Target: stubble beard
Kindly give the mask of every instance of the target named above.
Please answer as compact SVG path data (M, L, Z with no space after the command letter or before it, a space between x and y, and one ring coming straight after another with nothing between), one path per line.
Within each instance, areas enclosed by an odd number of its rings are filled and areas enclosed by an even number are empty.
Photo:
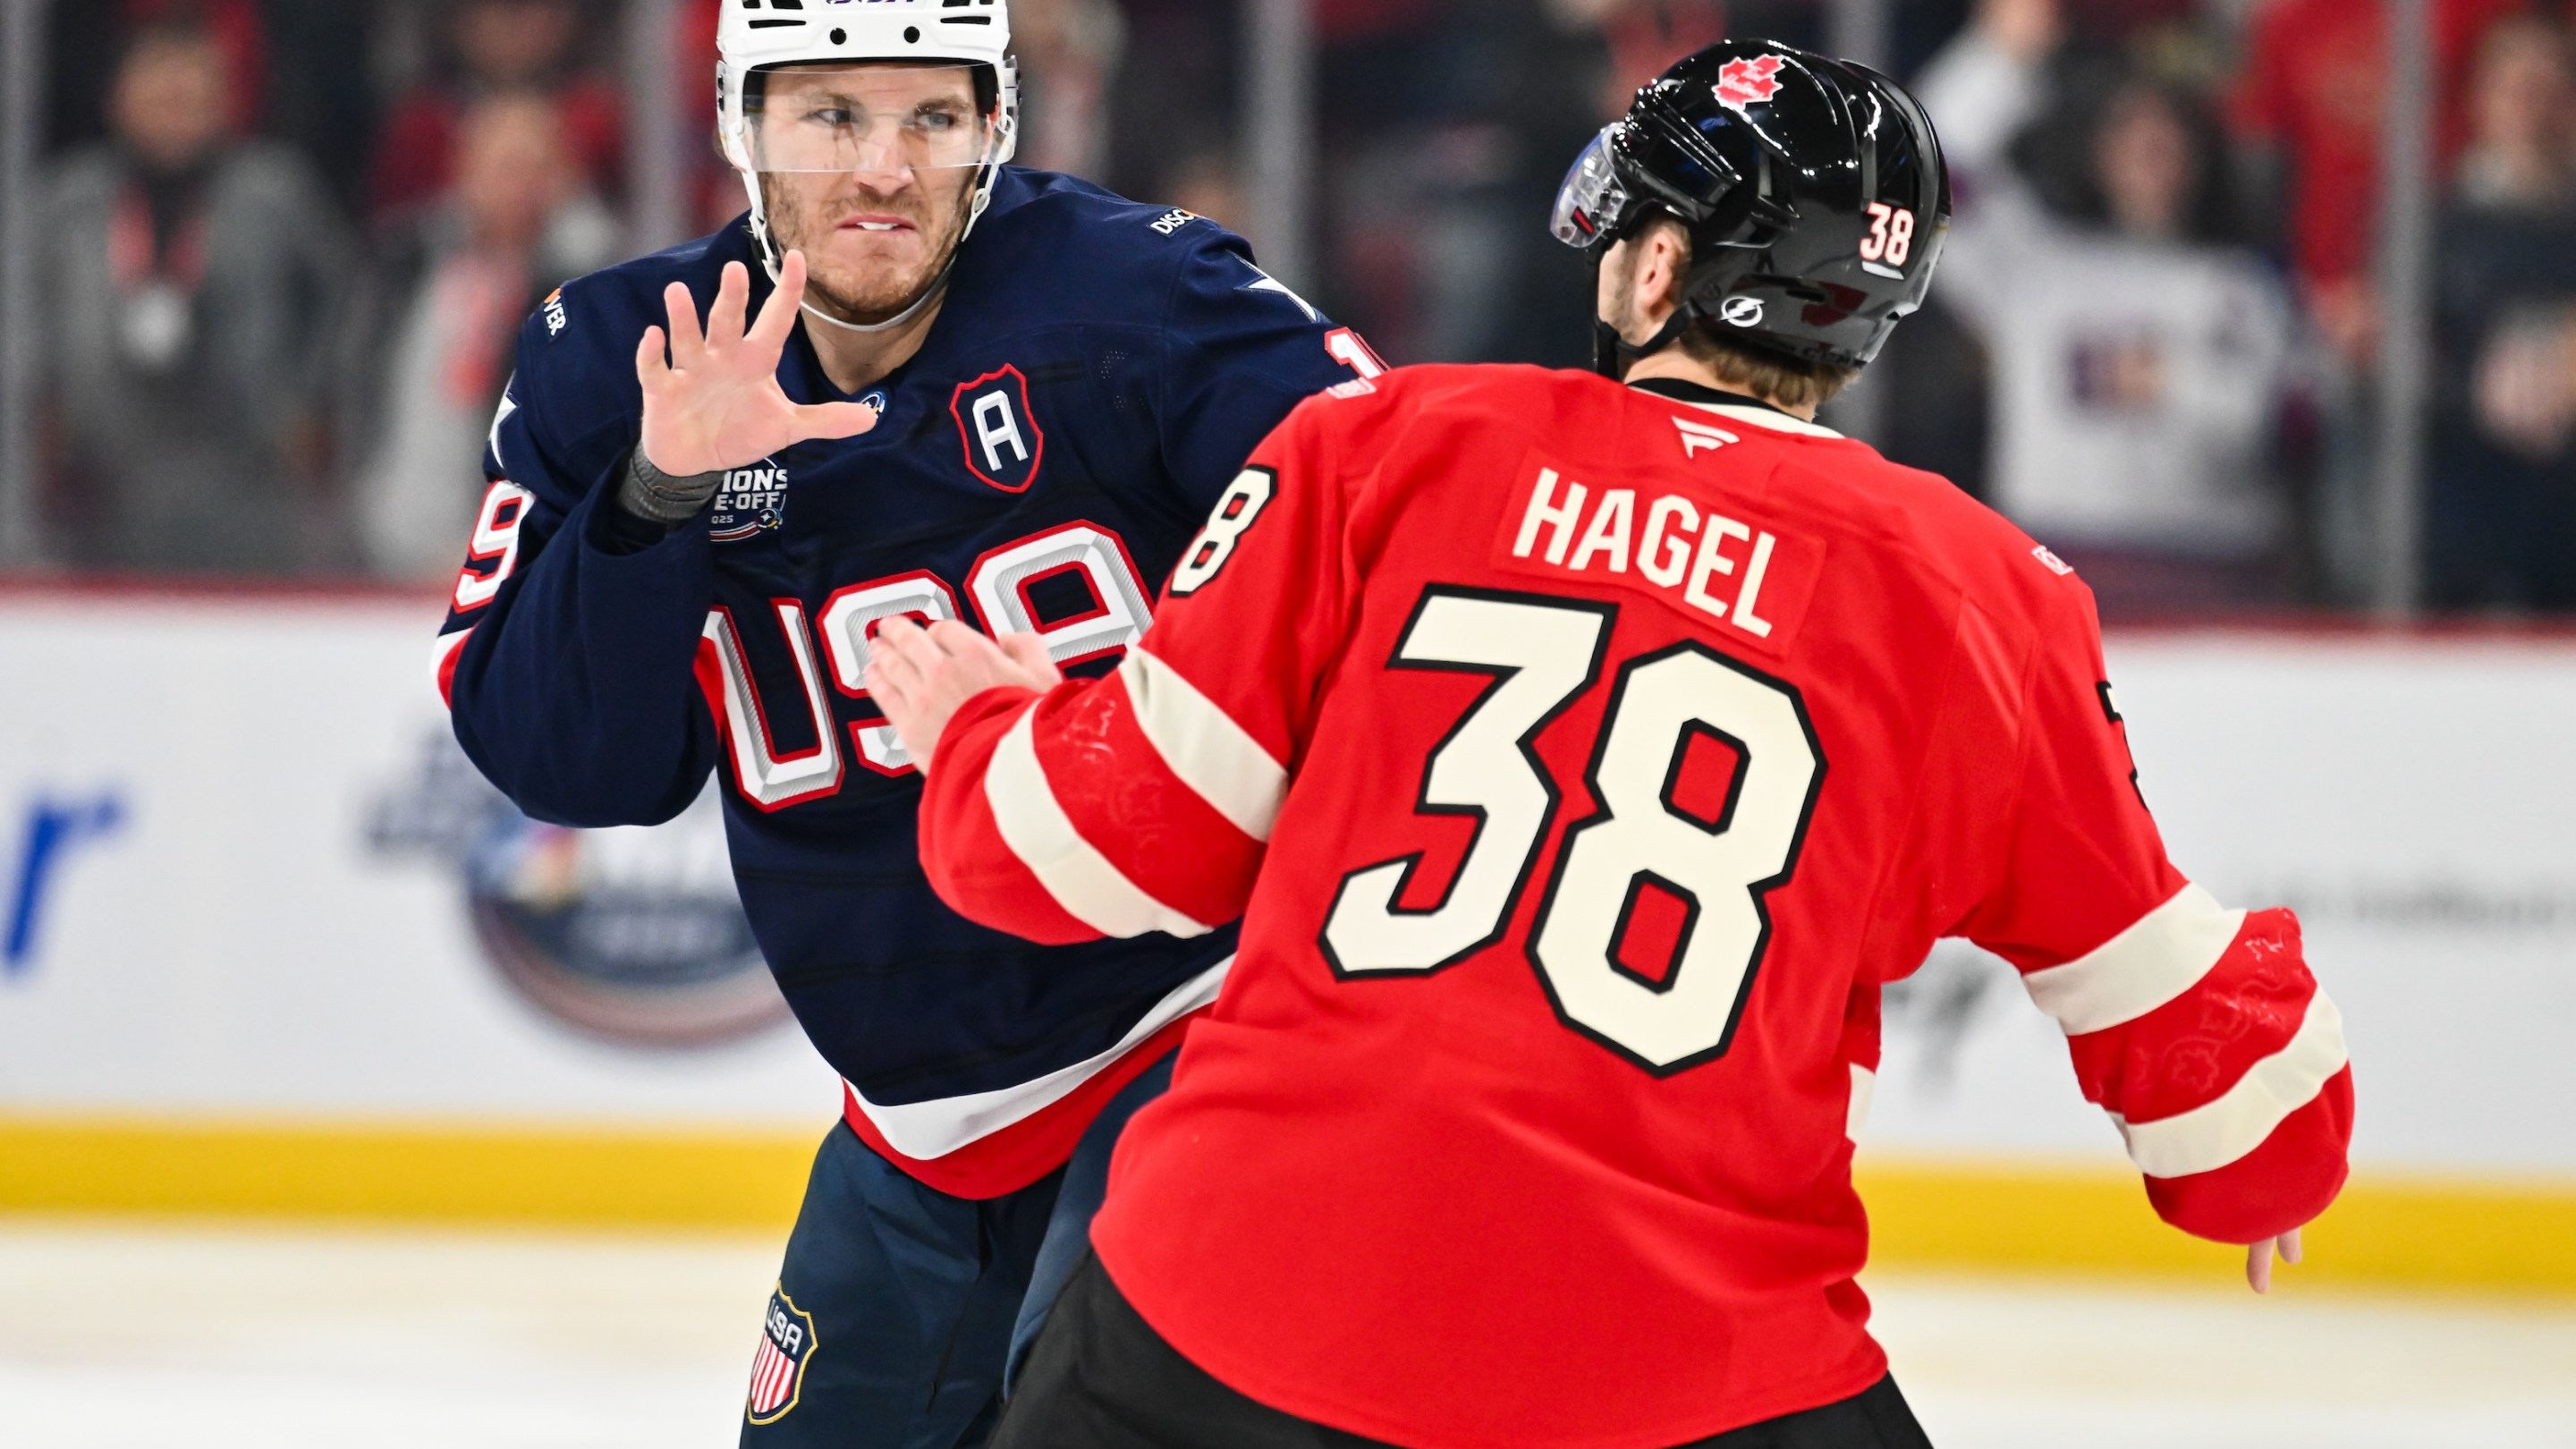
M1634 300L1634 287L1638 260L1632 248L1622 250L1604 259L1600 275L1607 285L1606 307L1603 299L1596 295L1596 317L1619 333L1624 339L1639 320Z
M891 321L918 303L946 271L962 238L975 177L970 173L953 197L935 198L926 186L903 197L835 196L813 202L775 175L761 177L770 234L779 254L802 248L810 264L806 300L843 321L869 326ZM841 218L861 212L901 216L929 241L922 264L901 274L883 266L864 267L838 263L821 244L833 235Z

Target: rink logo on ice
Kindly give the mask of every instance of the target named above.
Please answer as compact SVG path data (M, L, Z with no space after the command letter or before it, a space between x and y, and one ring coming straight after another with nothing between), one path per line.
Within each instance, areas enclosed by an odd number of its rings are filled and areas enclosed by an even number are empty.
M749 1389L747 1413L750 1424L763 1425L777 1422L797 1406L805 1370L817 1345L812 1317L797 1307L782 1286L772 1293Z
M710 518L711 539L718 543L740 542L784 527L789 481L787 469L767 460L753 467L727 471L719 489Z
M18 978L32 971L38 958L47 908L76 852L122 830L130 813L123 798L113 791L74 799L40 796L26 808L18 835L19 848L9 886L5 915L0 921L0 979Z
M368 824L369 846L381 858L428 860L459 880L463 910L482 954L515 994L544 1017L583 1034L621 1045L652 1048L712 1048L749 1038L783 1024L788 1014L755 941L734 886L719 797L712 787L682 817L661 827L584 831L541 824L520 813L481 777L444 729L432 733L412 779L374 801Z

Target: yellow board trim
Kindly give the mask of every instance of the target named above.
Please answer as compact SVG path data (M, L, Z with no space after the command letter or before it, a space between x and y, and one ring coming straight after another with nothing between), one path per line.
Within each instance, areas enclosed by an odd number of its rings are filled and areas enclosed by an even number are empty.
M0 1116L0 1212L362 1221L407 1225L784 1232L792 1224L816 1144L812 1138L748 1133L514 1129L472 1125L379 1126L201 1122L170 1125L125 1119ZM2222 1278L2236 1270L2242 1250L2195 1241L2159 1223L2134 1176L2044 1165L1871 1161L1857 1175L1872 1221L1874 1262L1886 1267ZM2310 1261L2294 1275L2301 1284L2576 1293L2576 1182L2422 1179L2364 1174L2308 1235Z
M410 1224L784 1231L793 1221L821 1132L799 1139L765 1135L441 1126L401 1127L208 1123L157 1125L114 1119L36 1119L0 1116L0 1211L328 1219Z
M1915 1268L2174 1275L2215 1282L2241 1270L2244 1249L2200 1241L2167 1227L2152 1213L2139 1178L2123 1173L2035 1165L1868 1162L1855 1174L1872 1222L1874 1264ZM2307 1262L2289 1275L2300 1284L2576 1294L2576 1182L2436 1179L2384 1174L2358 1174L2335 1205L2304 1233Z

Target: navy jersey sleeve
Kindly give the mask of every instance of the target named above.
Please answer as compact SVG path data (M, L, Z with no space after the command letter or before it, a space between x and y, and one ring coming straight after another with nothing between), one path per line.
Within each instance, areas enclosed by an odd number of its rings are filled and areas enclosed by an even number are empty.
M1178 275L1164 321L1162 403L1158 411L1164 460L1195 514L1213 509L1255 448L1303 401L1321 391L1386 370L1364 343L1258 267L1243 240L1200 220L1188 229L1198 235Z
M458 740L481 771L534 819L583 828L657 824L677 816L695 800L719 757L719 738L696 676L696 659L714 588L711 547L704 529L685 529L640 552L620 548L607 529L619 477L640 437L640 391L629 359L647 323L615 280L594 279L558 293L522 332L517 371L497 419L484 462L490 482L446 623L439 674Z

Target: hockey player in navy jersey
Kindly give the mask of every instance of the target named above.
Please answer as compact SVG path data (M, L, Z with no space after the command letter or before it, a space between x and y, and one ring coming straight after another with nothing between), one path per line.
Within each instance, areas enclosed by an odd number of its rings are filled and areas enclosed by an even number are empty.
M1003 0L745 1L722 12L721 142L749 185L751 213L717 235L571 283L530 320L486 461L491 483L453 601L440 674L460 741L479 767L531 816L579 828L655 824L679 815L720 772L741 898L782 989L821 1055L848 1081L844 1119L823 1145L757 1349L745 1444L940 1449L979 1443L993 1418L1015 1324L1024 1336L1078 1258L1117 1127L1159 1085L1183 1024L1212 1001L1234 951L1231 931L1048 949L972 925L938 902L916 861L917 775L864 687L874 626L892 617L969 620L997 634L1034 633L1057 665L1106 669L1148 623L1156 589L1258 441L1308 395L1381 370L1366 348L1257 268L1243 242L1188 212L1134 205L1081 182L1011 167L1017 93Z

